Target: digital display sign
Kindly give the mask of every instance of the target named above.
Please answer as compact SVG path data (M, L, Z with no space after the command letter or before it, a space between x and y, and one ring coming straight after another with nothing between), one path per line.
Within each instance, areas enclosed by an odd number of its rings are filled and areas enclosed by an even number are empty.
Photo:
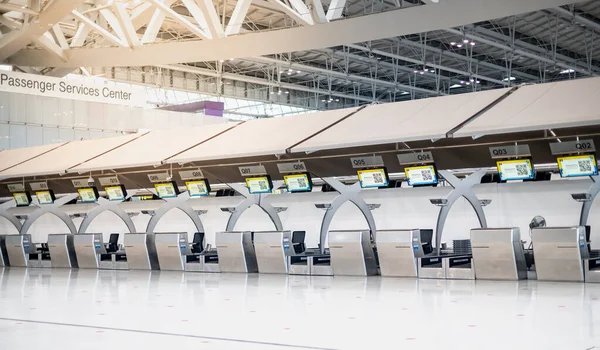
M378 168L376 169L372 169L360 170L357 172L359 181L362 188L369 188L388 187L389 179L386 168Z
M560 176L564 178L567 177L590 176L598 175L598 169L596 160L594 155L580 155L576 156L561 157L557 158L558 167L560 172Z
M97 189L95 187L91 187L89 188L78 188L78 193L82 202L85 203L92 203L96 202L99 196L98 193Z
M419 185L434 185L438 183L438 179L436 171L435 166L431 165L424 166L410 167L405 168L405 172L407 183L412 186Z
M177 184L174 182L169 182L167 183L158 183L154 185L155 188L157 192L158 197L162 199L163 198L172 198L176 197L179 193Z
M497 161L497 167L499 176L502 181L534 179L535 175L532 163L530 159L520 159L516 160L507 160Z
M55 197L52 191L48 190L49 191L37 191L36 193L36 197L40 205L52 204L54 203Z
M208 196L210 193L210 186L207 180L203 179L201 180L187 181L185 184L190 197L197 197Z
M250 194L254 194L269 193L272 191L273 184L272 184L270 176L266 175L267 176L251 177L245 179L247 188L248 188Z
M312 189L312 185L311 178L309 173L299 173L297 174L284 175L284 181L288 192L310 192Z
M29 206L31 202L31 197L28 192L17 192L12 194L18 207L27 206Z
M113 186L105 187L105 191L107 196L109 200L114 201L121 201L125 200L126 192L125 188L122 184L118 186Z

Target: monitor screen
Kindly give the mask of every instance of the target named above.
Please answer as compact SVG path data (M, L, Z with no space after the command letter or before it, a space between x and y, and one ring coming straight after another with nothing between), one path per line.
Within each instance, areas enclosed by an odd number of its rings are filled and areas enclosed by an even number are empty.
M434 165L427 165L425 166L409 167L405 168L405 172L407 183L412 186L419 185L434 185L438 183L438 179Z
M55 199L54 193L50 190L46 190L48 191L37 191L36 193L36 197L38 200L39 204L43 205L48 204L53 204Z
M25 206L29 206L31 202L31 197L28 192L17 192L12 194L18 207Z
M311 178L309 173L299 173L297 174L284 175L284 181L288 192L310 192L312 189L312 185Z
M210 193L210 186L207 180L203 179L199 180L189 181L185 183L190 197L197 197L208 196Z
M78 188L78 193L82 202L87 203L92 203L96 202L99 196L98 193L97 189L95 187L91 187L89 188Z
M125 188L122 184L118 186L113 186L105 187L105 191L107 196L109 200L114 201L121 201L125 200L126 192Z
M593 176L598 175L598 169L596 160L594 155L580 155L576 156L561 157L557 158L558 167L560 172L561 177Z
M389 179L386 168L378 168L376 169L372 169L360 170L357 172L359 181L362 188L369 188L388 187Z
M154 185L157 192L158 197L162 199L163 198L172 198L176 197L179 193L177 184L173 181L174 182L162 183L158 183Z
M254 194L269 193L272 191L273 184L272 184L270 176L266 175L267 176L251 177L245 179L247 188L248 188L250 194Z
M530 159L520 159L516 160L505 160L497 161L497 167L499 176L501 181L520 180L527 180L534 179L535 175L532 163Z

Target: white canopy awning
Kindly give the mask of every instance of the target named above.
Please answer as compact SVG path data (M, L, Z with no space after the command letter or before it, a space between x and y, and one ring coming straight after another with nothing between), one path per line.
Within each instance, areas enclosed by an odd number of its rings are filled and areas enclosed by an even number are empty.
M21 163L25 162L31 159L63 146L67 143L65 142L61 143L51 144L45 145L25 148L13 149L4 151L0 153L0 172L9 169L14 166ZM0 179L5 176L0 175Z
M123 136L70 142L60 147L0 172L0 177L5 178L59 174L64 174L68 168L75 166L116 148L139 137L143 137L143 134L133 134Z
M344 109L305 114L276 118L272 118L249 121L227 132L167 160L168 163L184 163L220 159L227 159L268 155L277 155L284 154L288 148L317 133L359 109L357 108Z
M449 131L485 108L506 93L510 89L499 89L489 91L432 98L369 106L325 131L303 142L290 151L295 152L310 152L324 150L412 141L444 138Z
M238 123L226 123L222 124L215 124L183 129L161 130L152 131L148 134L113 151L105 154L68 170L71 173L80 173L99 170L129 168L160 165L162 161L209 139L238 125Z
M468 137L507 133L593 125L600 124L600 78L588 78L551 83L525 86L521 87L505 99L454 134L455 137Z

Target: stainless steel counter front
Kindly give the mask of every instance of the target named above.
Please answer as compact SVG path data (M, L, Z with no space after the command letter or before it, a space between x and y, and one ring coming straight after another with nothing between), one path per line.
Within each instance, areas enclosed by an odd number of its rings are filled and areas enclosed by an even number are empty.
M0 235L0 267L10 266L6 246L6 235Z
M106 250L103 241L102 233L87 233L85 234L77 234L73 237L76 255L79 268L100 268L100 254L106 254Z
M404 277L417 277L418 273L417 258L424 256L419 229L412 229L410 230L385 230L377 231L376 244L380 267L381 276Z
M291 238L291 231L262 231L260 232L254 232L254 245L259 273L263 273L288 274L288 269L287 256L294 255L293 253Z
M124 236L124 243L127 259L128 268L138 270L160 270L159 262L155 244L155 237L153 234L143 233L126 233Z
M37 251L34 245L31 241L31 234L25 234L21 235L6 235L6 245L7 253L11 266L16 267L28 267L30 264L29 254L36 254ZM35 267L41 267L36 265Z
M48 248L51 259L51 267L56 268L77 268L78 264L74 244L74 234L50 234L48 237Z
M328 241L331 257L331 265L334 275L365 276L377 274L377 264L370 233L368 230L334 230L328 232Z
M527 269L523 247L521 240L519 228L491 228L479 229L471 229L471 243L476 279L503 280L518 280L527 278Z
M185 271L186 255L192 254L188 244L187 233L183 233L155 233L155 243L160 269L162 270Z
M253 241L253 232L218 232L215 239L219 262L221 272L228 272L253 273L258 272L258 266Z
M586 240L585 227L581 226L574 227L554 227L538 228L532 229L532 238L535 266L538 280L584 282L584 271L583 260L589 258L589 254Z

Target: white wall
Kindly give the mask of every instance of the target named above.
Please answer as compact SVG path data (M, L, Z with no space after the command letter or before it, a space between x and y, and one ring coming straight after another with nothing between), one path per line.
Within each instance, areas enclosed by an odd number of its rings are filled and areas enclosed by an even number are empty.
M227 119L203 115L160 110L64 99L50 97L4 92L0 92L0 149L13 149L67 141L115 136L123 132L134 132L139 129L170 129L184 127L188 127L227 122Z
M581 204L571 198L570 193L585 192L591 184L591 180L567 181L557 181L530 183L486 184L475 186L479 199L491 199L492 203L484 208L489 227L520 227L522 238L529 241L529 222L536 215L544 215L549 226L569 226L578 224ZM451 189L447 187L433 188L402 188L379 190L366 190L361 193L367 203L382 204L373 213L378 229L419 228L435 228L439 208L429 203L429 198L443 198ZM337 193L313 193L272 195L264 199L274 206L289 208L279 214L284 228L288 230L307 230L307 246L316 247L319 239L320 225L325 211L315 208L314 204L331 202ZM227 197L195 199L189 202L197 210L201 209L209 211L201 219L205 228L207 243L214 244L215 232L224 231L230 214L220 210L221 207L232 207L239 203L243 197ZM479 225L473 210L465 200L460 199L452 209L443 233L443 241L451 243L453 239L468 239L470 229ZM362 214L349 202L338 210L330 229L347 229L368 228ZM156 231L187 231L190 239L196 230L190 219L179 210L172 210L159 221ZM235 228L237 230L272 230L274 227L266 215L258 207L253 207L243 214ZM43 242L47 234L65 232L66 226L52 216L44 215L32 227L34 241ZM127 232L125 226L113 214L100 215L92 224L87 232L102 232L106 234L113 232ZM600 199L594 203L589 223L592 227L592 246L600 249ZM144 232L149 219L148 215L140 214L132 218L139 232ZM0 219L0 232L14 233L14 228L5 220Z

